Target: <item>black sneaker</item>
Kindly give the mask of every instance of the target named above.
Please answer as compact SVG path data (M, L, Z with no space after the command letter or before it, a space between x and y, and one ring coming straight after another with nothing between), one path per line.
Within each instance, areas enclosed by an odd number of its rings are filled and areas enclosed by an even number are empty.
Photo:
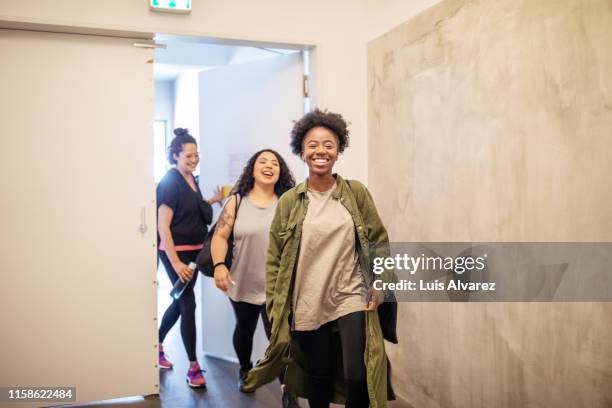
M251 393L255 391L245 391L243 388L245 382L249 373L250 369L242 369L242 367L239 371L238 382L238 387L240 391L240 392L247 393Z
M282 396L282 407L285 408L300 408L300 406L297 399L298 398L293 395L288 394L290 393L285 392Z

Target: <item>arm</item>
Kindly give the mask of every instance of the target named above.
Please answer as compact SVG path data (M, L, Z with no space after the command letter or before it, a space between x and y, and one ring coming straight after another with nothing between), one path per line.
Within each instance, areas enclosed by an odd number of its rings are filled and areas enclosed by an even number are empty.
M376 252L384 254L381 256L389 256L389 241L387 232L378 213L373 199L368 189L363 185L363 196L361 200L360 210L365 224L368 240L373 245Z
M280 266L281 248L280 231L282 230L281 215L281 203L278 205L271 225L269 237L269 244L266 262L265 287L266 293L266 311L268 317L272 316L272 311L276 282Z
M213 265L224 262L228 251L228 241L234 228L236 205L236 195L230 197L223 210L220 216L211 241L211 256L213 261ZM215 285L224 292L227 292L230 284L235 284L226 265L223 264L218 266L214 270Z
M191 279L193 275L193 271L185 264L180 260L176 251L173 239L171 234L170 227L174 212L169 206L163 204L158 207L158 231L162 242L165 248L165 252L181 282L185 282Z
M388 234L378 213L373 199L367 188L360 183L357 186L353 180L354 188L351 189L355 192L357 203L365 225L367 239L370 245L370 263L376 257L388 257L390 253ZM368 294L368 304L366 310L375 310L380 304L384 302L385 296L384 292L373 290L371 287ZM393 271L386 270L380 277L384 282L395 282L395 276Z

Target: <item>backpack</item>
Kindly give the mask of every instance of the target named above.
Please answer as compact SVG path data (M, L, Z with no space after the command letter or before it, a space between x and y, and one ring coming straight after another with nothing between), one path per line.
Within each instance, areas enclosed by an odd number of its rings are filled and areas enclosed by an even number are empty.
M211 252L211 243L216 229L217 223L215 223L207 233L203 246L196 258L197 269L206 277L214 277L214 267ZM234 237L233 230L228 240L228 248L225 260L225 264L230 270L233 257L233 245ZM241 197L237 194L235 194L237 200L234 217L234 222L235 222L238 210L241 202Z

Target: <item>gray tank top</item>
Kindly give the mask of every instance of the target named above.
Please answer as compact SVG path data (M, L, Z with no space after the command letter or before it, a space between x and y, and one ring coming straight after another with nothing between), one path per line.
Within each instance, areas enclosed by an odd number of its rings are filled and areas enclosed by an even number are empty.
M277 204L277 199L268 207L264 208L256 206L248 197L242 198L234 225L234 247L231 274L236 284L230 287L229 296L232 300L245 302L258 305L265 304L265 266L269 241L269 231L275 212Z

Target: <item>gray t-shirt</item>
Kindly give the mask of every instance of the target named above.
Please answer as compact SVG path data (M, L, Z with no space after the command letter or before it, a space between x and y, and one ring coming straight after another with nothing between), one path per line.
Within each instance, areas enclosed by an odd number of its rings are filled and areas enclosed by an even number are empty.
M265 304L265 265L269 240L269 231L276 210L277 200L270 206L263 208L256 205L247 197L242 198L234 225L234 248L231 272L232 277L237 285L230 285L229 296L232 300L245 302L258 305Z
M293 329L300 331L316 330L322 325L351 313L365 309L365 290L355 247L355 238L354 223L348 210L337 200L330 196L336 186L325 192L308 191L308 208L303 225L293 298Z

